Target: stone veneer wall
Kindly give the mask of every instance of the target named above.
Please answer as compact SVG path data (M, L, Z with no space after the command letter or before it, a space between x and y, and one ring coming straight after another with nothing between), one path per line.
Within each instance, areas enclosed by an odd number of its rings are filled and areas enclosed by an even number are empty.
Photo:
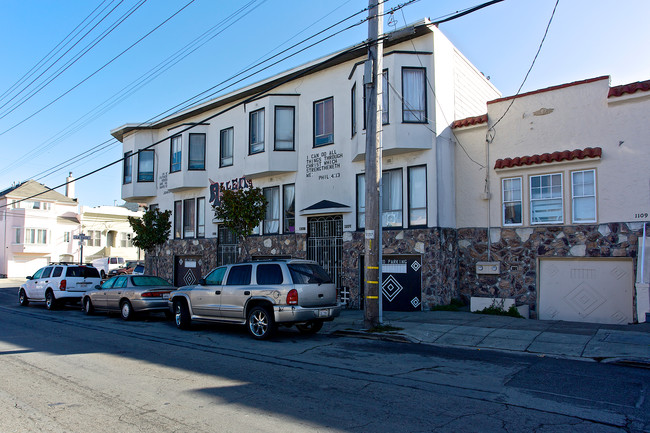
M458 271L456 229L449 229L434 228L428 229L383 230L383 254L417 254L422 255L422 310L430 309L433 305L448 304L452 298L459 296L458 281ZM357 309L360 304L360 271L360 257L364 252L364 232L345 232L343 238L342 286L350 288L351 296L350 306Z
M643 223L612 223L597 225L523 227L519 228L491 228L491 260L501 262L501 275L476 275L475 266L478 261L487 261L487 230L483 228L458 229L459 275L460 292L467 302L470 296L505 297L515 297L517 304L528 304L531 309L531 317L537 317L536 305L537 299L537 258L545 257L637 257L638 239L642 237ZM633 266L636 274L636 259Z

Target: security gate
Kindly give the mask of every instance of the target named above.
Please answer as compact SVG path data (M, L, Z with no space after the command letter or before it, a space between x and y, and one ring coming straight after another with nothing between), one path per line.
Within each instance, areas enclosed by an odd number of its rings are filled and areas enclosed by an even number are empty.
M338 288L341 284L342 254L343 236L343 222L342 215L336 215L334 216L325 216L308 218L307 255L307 259L316 261L323 267L333 279Z
M218 232L217 257L217 266L221 266L236 263L238 258L238 241L232 232L224 227L219 227Z

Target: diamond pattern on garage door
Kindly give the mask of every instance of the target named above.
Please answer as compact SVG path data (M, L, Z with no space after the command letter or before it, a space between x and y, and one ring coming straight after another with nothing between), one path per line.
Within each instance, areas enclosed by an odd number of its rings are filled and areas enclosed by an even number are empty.
M382 287L384 296L391 302L395 299L395 297L404 289L393 276L394 275L389 275L383 282Z
M196 283L196 278L191 269L187 269L185 274L183 277L183 282L187 285L192 285Z

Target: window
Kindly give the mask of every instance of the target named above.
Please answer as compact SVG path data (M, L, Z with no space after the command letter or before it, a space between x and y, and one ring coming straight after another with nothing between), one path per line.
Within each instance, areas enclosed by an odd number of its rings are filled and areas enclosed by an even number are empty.
M410 123L426 123L427 119L426 105L425 78L426 69L422 68L402 68L402 108L403 122Z
M382 227L402 227L402 169L397 169L383 172L382 177Z
M88 246L94 246L98 247L101 246L101 231L97 230L89 230L87 235L91 238L88 241Z
M197 218L196 216L197 224L197 237L201 238L205 237L205 197L197 198L197 212L196 210Z
M211 272L206 278L206 285L221 285L223 282L223 278L225 274L227 268L225 267L220 267Z
M353 138L357 131L357 127L356 106L356 83L352 86L351 93L351 135Z
M250 284L252 269L252 265L243 265L235 266L231 267L230 272L229 272L226 285L248 285Z
M50 277L52 269L54 269L51 267L46 267L42 275L42 278L46 278Z
M382 172L382 227L402 227L402 169L396 169ZM361 174L357 176L357 224L358 228L365 228L365 175Z
M154 150L144 150L139 152L138 159L138 182L154 182Z
M331 97L314 103L314 147L330 144L334 143L334 127L333 98Z
M357 183L356 181L357 189L357 228L360 229L365 227L365 175L360 173L357 177Z
M249 122L249 154L264 152L264 108L250 113Z
M19 228L14 228L15 232L14 243L17 244L21 244L23 243L23 239L21 235L21 229Z
M69 243L71 238L71 233L69 232L64 232L63 235L63 241L67 243Z
M295 113L295 107L277 106L275 108L275 150L294 150Z
M595 170L586 170L580 171L572 172L572 222L577 223L596 222L596 200L595 177Z
M175 201L174 204L174 224L173 222L174 228L174 239L181 239L182 230L182 201Z
M295 233L295 184L283 185L283 233Z
M53 273L52 272L52 277L60 277L62 273L63 269L62 267L55 267Z
M284 279L283 277L282 268L277 264L258 264L256 271L256 280L258 285L277 285L282 284Z
M123 249L124 248L132 247L131 237L129 233L123 232L121 233L120 234L120 245Z
M43 245L47 244L47 230L45 229L25 228L25 235L24 244L38 244Z
M183 201L183 238L191 238L195 237L195 199L187 199Z
M266 213L263 225L263 233L268 234L279 233L280 204L279 197L279 187L263 188L263 194L267 201Z
M502 206L503 212L503 226L514 225L522 225L522 178L517 178L502 179L502 198L503 202Z
M556 174L531 176L530 180L531 202L531 224L563 223L563 217L562 180L562 174Z
M389 89L388 70L384 68L382 75L382 118L382 124L384 125L389 123Z
M132 153L131 151L124 153L123 170L123 184L128 184L132 182L132 159L131 157Z
M157 204L150 204L148 208L148 209L153 211L155 209L159 209L159 205Z
M189 136L189 155L188 170L205 170L206 137L206 134L190 133Z
M233 127L221 130L220 135L220 167L230 166L233 165L233 151L234 131Z
M170 151L170 172L177 172L181 170L182 156L182 136L178 135L171 138Z
M409 204L409 226L427 226L427 193L426 170L426 166L408 167L408 182Z

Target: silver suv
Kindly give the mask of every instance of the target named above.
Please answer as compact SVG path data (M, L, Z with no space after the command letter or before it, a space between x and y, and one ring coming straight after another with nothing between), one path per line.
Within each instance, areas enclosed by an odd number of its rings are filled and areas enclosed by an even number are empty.
M285 326L296 325L301 332L316 333L321 329L325 321L331 321L340 314L341 307L337 301L337 289L329 276L316 262L296 259L256 261L229 265L216 268L199 281L199 285L182 287L170 294L169 306L174 315L176 324L181 329L189 328L193 320L215 322L245 324L250 334L257 339L265 339L273 334L278 323Z
M60 304L66 302L78 302L86 291L100 284L102 280L98 270L91 266L79 265L68 263L55 263L40 269L33 276L27 276L27 281L19 287L19 305L27 306L30 301L45 301L46 308L50 310L54 309Z

